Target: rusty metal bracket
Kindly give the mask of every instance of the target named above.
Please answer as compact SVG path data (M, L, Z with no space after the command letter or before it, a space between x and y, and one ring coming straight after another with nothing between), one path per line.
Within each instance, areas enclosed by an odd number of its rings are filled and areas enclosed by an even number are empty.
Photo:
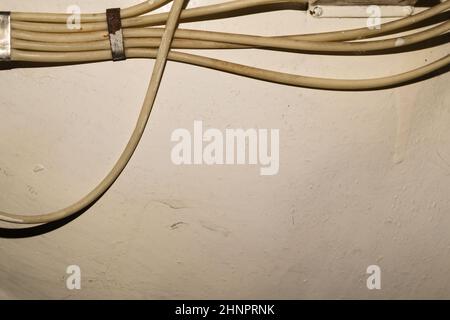
M9 61L11 58L11 31L10 16L10 12L0 12L0 61Z
M126 58L124 46L121 18L120 8L112 8L106 10L106 14L108 29L110 43L113 61L118 61L125 60Z

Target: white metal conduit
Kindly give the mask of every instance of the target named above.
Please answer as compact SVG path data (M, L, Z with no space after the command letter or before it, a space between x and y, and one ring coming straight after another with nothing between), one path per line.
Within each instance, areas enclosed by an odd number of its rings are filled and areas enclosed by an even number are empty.
M173 50L178 49L244 49L277 50L302 53L345 54L377 53L394 49L398 52L411 45L434 39L448 33L450 26L448 18L419 31L418 23L431 20L439 15L449 13L450 1L446 1L411 16L383 24L378 28L363 28L312 34L284 35L270 37L177 28L178 23L214 19L256 12L286 9L303 9L309 0L234 0L212 5L183 9L189 0L174 0L170 13L152 13L172 0L144 1L134 6L120 10L120 44L126 58L143 58L156 59L150 84L135 128L125 149L112 169L99 185L76 203L57 211L40 215L14 214L0 211L0 221L21 224L42 224L59 220L79 212L88 207L102 196L116 180L131 158L143 134L152 109L167 60L190 64L280 84L328 90L372 90L401 85L423 77L450 64L449 54L434 62L403 73L379 78L357 79L336 79L318 78L267 70ZM52 63L90 62L111 60L115 52L111 45L111 24L106 13L86 14L81 15L81 29L67 29L68 14L11 12L13 13L0 13L0 60ZM410 30L407 36L398 34L406 29Z

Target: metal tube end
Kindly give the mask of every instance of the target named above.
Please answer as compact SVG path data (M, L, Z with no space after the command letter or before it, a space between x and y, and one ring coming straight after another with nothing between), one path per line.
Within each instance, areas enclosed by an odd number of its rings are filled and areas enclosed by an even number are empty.
M0 12L0 61L10 61L11 57L11 29L10 16L10 12Z

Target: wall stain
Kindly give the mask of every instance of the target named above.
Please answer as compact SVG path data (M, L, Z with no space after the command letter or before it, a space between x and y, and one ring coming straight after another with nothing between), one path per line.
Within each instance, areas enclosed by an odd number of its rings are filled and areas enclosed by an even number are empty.
M171 225L170 228L171 230L175 230L183 226L183 225L187 225L187 223L180 221L181 222L177 222Z
M181 201L177 200L163 200L159 199L161 200L155 200L153 201L164 205L172 209L177 210L190 208Z

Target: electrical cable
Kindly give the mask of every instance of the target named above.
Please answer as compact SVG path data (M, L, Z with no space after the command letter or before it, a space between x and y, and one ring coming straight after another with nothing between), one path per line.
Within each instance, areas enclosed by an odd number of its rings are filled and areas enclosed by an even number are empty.
M175 48L186 46L192 49L209 49L220 44L219 43L238 46L226 46L223 48L258 48L273 49L294 50L314 52L337 52L344 53L378 51L397 48L401 46L411 45L434 38L450 30L450 21L447 21L431 28L410 35L388 39L370 41L348 42L335 42L296 40L292 40L295 36L287 38L278 38L237 34L206 31L194 30L178 30L175 36L177 40L203 41L198 43L198 47L191 45L187 42L183 45L175 44ZM41 42L16 39L13 42L13 48L18 49L34 51L58 51L62 52L91 51L108 49L110 45L108 40L88 42L84 43L57 43ZM152 28L148 29L127 29L123 32L127 48L134 48L159 47L158 40L161 36L164 30ZM146 41L150 38L157 41ZM137 34L141 38L135 38ZM212 43L210 47L208 42Z
M356 79L352 80L340 79L331 79L310 77L267 70L234 63L187 53L171 51L169 55L169 60L191 64L229 73L267 81L282 84L319 89L336 90L371 90L384 88L403 83L422 77L443 67L450 64L450 54L423 67L400 74L380 78L368 79ZM16 50L12 50L12 56L17 60L52 63L71 62L94 62L111 60L111 52L106 50L91 52L68 53L46 52L31 52ZM128 58L153 58L157 55L155 49L126 49L126 54Z
M368 52L374 54L384 50L402 50L408 46L435 39L443 35L447 35L450 28L450 20L419 31L417 24L436 17L450 9L450 1L444 1L415 15L385 23L374 29L364 28L308 34L272 36L261 36L178 28L178 23L214 19L258 12L283 9L285 5L304 6L308 0L236 0L184 10L183 5L189 0L157 0L143 2L120 11L125 54L127 58L155 59L152 76L136 126L125 149L112 169L97 187L76 203L57 211L40 215L23 215L0 212L0 220L20 224L39 224L57 221L87 208L104 194L119 176L131 158L141 138L153 107L164 69L167 60L193 65L279 84L327 90L373 90L397 86L421 78L450 64L450 54L426 65L399 74L370 79L333 79L305 76L268 70L170 49L250 49L332 54L359 54ZM64 14L12 12L11 16L11 61L50 63L82 63L112 60L112 53L105 13L81 14L81 29L68 29L66 23L70 15ZM152 13L157 9L171 2L172 6L169 13ZM411 33L406 35L398 34L412 27ZM372 39L393 34L392 38Z
M12 15L14 20L21 21L38 22L61 23L66 23L68 19L72 18L72 14L58 13L37 13L17 12L13 12ZM142 15L153 11L171 2L171 0L156 0L154 1L146 1L141 3L121 10L121 14L122 18L128 18ZM106 21L106 13L94 13L92 14L81 14L80 19L81 23L94 22L101 22Z
M388 33L397 31L431 18L450 9L450 1L445 1L423 11L408 17L381 24L378 28L361 28L346 30L296 36L296 40L333 41L339 41L358 40L381 35ZM100 40L108 38L106 22L101 23L101 27L94 27L89 24L82 24L81 30L73 29L68 29L66 23L62 24L45 24L17 21L13 12L11 18L12 29L16 31L25 31L34 32L36 37L40 33L55 33L54 37L64 42L69 40L60 37L70 37L70 35L75 33L79 36L84 34L91 39L90 41ZM206 6L184 10L182 14L189 18L190 23L200 18L206 19L211 18L216 18L219 13L225 14L234 12L238 7L242 9L252 9L264 3L283 3L287 1L275 0L236 0L222 4ZM167 17L167 13L161 13L132 18L135 19L144 19L135 22L124 19L122 25L124 29L130 28L163 25ZM80 38L76 41L87 41L89 40ZM50 42L59 42L57 39ZM95 32L91 36L89 32Z
M265 6L272 10L274 9L268 5L278 5L293 4L306 5L308 0L236 0L212 5L202 6L190 9L183 10L180 18L180 22L188 21L192 22L213 17L220 17L220 15L225 14L229 17L235 14L239 15L239 11L260 8ZM22 30L56 33L64 33L102 31L107 29L107 21L87 23L82 24L81 29L67 29L67 22L61 23L45 23L29 22L16 20L15 16L13 13L11 26L15 29ZM122 24L124 28L164 25L168 17L168 13L154 14L128 18L122 20Z

